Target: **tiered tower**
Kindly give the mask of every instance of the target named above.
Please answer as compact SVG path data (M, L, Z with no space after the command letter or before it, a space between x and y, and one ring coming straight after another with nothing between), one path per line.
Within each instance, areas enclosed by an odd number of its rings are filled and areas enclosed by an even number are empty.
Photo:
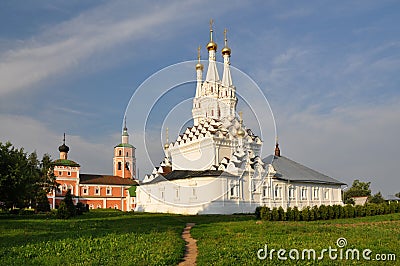
M203 83L202 79L204 66L200 62L200 49L198 53L198 58L199 62L196 66L197 78L197 84L195 97L193 103L192 115L194 120L194 125L197 126L199 122L204 121L208 118L217 120L221 120L225 118L229 118L231 119L235 117L237 98L235 94L236 89L233 85L230 70L230 62L231 50L227 45L226 28L224 32L225 45L222 50L222 54L224 59L224 68L222 81L220 80L217 68L216 61L217 44L213 41L213 30L212 26L213 22L211 19L210 24L210 40L206 47L209 53L207 74Z
M125 118L124 126L122 134L122 142L118 145L114 147L113 170L113 175L122 177L123 178L129 178L136 179L136 168L135 147L129 143L129 137L128 130L126 126L126 120Z

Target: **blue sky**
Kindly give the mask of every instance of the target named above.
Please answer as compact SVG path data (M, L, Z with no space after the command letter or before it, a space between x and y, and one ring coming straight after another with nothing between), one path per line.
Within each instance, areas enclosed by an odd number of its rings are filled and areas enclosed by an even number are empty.
M10 141L18 147L24 146L28 152L35 150L40 154L47 152L56 158L62 135L66 131L71 158L79 162L86 173L112 173L112 147L119 143L122 118L130 98L135 90L146 78L163 68L179 62L196 59L198 45L205 46L208 41L209 19L214 18L215 39L221 49L223 42L223 29L227 27L232 65L242 70L255 80L268 99L275 117L283 155L350 184L355 178L372 182L372 190L390 194L400 192L400 180L398 176L400 122L400 26L400 3L396 1L252 1L189 1L111 1L0 1L0 141ZM136 137L144 132L131 132L133 145ZM203 49L202 58L208 57ZM217 60L222 60L218 50ZM147 170L143 165L141 175Z

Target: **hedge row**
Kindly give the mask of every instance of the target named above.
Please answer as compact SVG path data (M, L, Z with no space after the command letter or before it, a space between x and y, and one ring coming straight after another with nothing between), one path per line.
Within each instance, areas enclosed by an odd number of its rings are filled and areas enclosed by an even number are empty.
M389 203L384 203L380 204L368 203L364 205L358 205L354 206L349 204L344 206L340 205L325 205L310 207L306 207L300 210L296 207L288 207L286 211L281 207L277 208L275 207L271 209L268 207L257 207L255 212L257 219L272 221L305 221L324 220L344 218L349 218L370 216L394 213L400 213L400 203L393 202Z

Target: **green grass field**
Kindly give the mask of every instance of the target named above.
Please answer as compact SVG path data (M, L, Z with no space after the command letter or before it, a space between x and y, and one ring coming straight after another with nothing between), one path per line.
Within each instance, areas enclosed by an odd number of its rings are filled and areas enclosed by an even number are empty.
M195 222L196 226L192 230L192 236L198 240L198 265L372 265L400 265L400 260L387 262L346 260L330 261L327 253L321 261L306 260L302 261L289 260L279 261L275 252L274 259L259 260L256 252L267 244L269 249L315 249L318 257L321 250L330 246L337 249L336 240L340 237L346 238L348 244L342 249L355 248L362 250L368 248L372 250L371 258L378 253L393 253L400 256L400 214L348 219L310 222L257 222L253 216L247 215L217 216L189 216L158 214L135 214L110 210L108 211L92 211L74 219L66 220L46 219L46 216L17 216L11 217L0 214L0 265L176 265L183 256L185 243L180 237L181 232L187 222Z

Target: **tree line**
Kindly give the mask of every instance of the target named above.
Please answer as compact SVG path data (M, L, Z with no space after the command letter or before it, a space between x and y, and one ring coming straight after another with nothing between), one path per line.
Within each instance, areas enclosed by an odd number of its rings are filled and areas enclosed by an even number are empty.
M51 190L56 187L54 172L51 158L49 154L44 154L40 161L35 151L29 154L25 152L23 148L17 149L9 142L4 143L0 142L0 208L3 210L8 210L16 208L32 208L39 212L51 210L47 198L47 193Z

